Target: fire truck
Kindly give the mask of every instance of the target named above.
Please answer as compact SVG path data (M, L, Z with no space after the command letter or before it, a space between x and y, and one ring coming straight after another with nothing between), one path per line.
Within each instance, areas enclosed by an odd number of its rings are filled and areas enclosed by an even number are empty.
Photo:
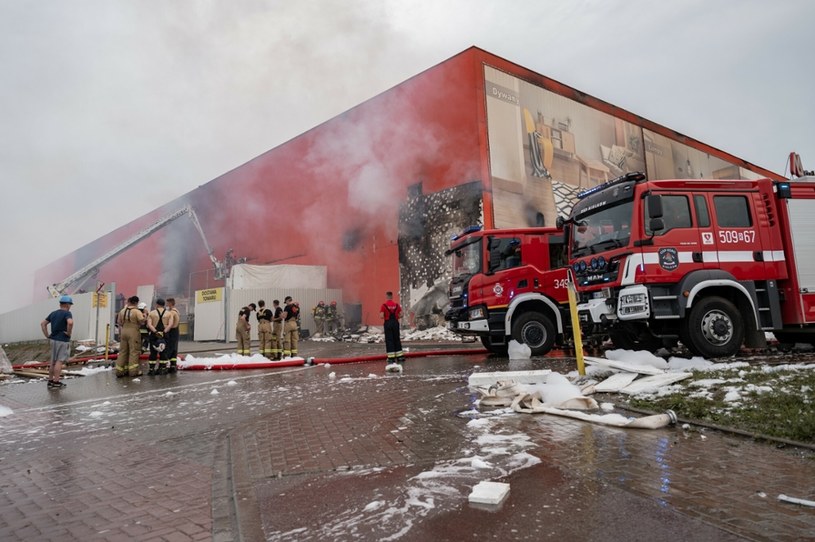
M567 264L563 230L554 228L540 228L484 230L474 225L453 238L450 249L445 253L452 258L452 277L448 293L450 307L445 316L450 330L462 335L478 336L485 347L495 354L506 355L509 341L513 339L530 347L533 355L543 355L550 351L557 342L569 336L571 325L568 316Z
M607 335L618 348L654 350L682 342L693 354L711 358L733 356L742 347L765 347L765 332L772 332L781 343L807 342L815 344L815 177L781 181L765 178L754 180L647 180L642 173L631 173L581 193L568 219L559 221L567 233L571 268L579 295L578 311L582 332L590 336Z

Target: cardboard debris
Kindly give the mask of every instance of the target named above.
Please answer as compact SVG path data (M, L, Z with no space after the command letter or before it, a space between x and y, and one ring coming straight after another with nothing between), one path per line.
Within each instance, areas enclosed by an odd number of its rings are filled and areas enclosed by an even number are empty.
M593 391L603 393L613 393L619 391L633 382L639 374L630 372L618 372L620 373L615 373L610 377L594 386Z
M468 498L470 503L496 505L501 503L505 499L508 494L511 486L507 483L484 481L480 481L473 489Z
M653 392L657 390L661 387L669 385L692 377L692 373L663 373L665 374L654 375L641 378L633 382L619 391L622 393L632 395L642 393Z
M508 371L490 372L474 373L469 376L468 383L469 387L489 387L494 385L500 381L506 382L511 381L522 384L534 384L545 383L547 376L553 371L549 370L528 370L524 371Z
M584 361L589 364L630 372L648 375L653 375L664 374L664 370L652 366L640 364L635 364L622 361L609 360L604 358L600 358L584 356Z
M11 362L10 361L2 346L0 346L0 374L9 374L13 371Z

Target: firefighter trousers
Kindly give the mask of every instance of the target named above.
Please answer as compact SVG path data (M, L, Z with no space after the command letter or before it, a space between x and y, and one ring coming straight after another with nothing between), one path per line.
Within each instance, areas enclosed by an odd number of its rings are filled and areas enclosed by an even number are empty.
M283 338L283 357L296 357L298 354L299 333L296 319L292 318L291 320L287 320L284 325Z
M250 331L248 327L240 327L236 329L237 349L238 355L251 356Z
M141 354L141 334L139 330L135 325L125 324L122 328L120 339L120 347L116 362L116 367L115 371L117 377L129 376L133 377L137 376L141 373L139 357Z
M272 329L271 322L267 320L260 321L258 326L259 348L260 354L268 358L272 358L273 351L272 350Z
M282 322L274 322L273 325L271 337L271 343L272 355L273 359L281 359L283 353L282 342L282 334L283 326Z
M404 355L402 349L400 334L400 326L398 320L394 319L389 319L384 322L384 331L386 347L387 359L389 363L396 361L404 361Z

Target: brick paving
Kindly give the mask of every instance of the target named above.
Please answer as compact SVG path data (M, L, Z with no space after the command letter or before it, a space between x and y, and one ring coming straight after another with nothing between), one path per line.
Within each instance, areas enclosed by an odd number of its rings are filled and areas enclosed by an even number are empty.
M358 364L294 369L255 377L236 373L181 373L176 379L125 385L108 374L69 380L67 390L50 394L35 383L0 387L0 404L14 409L14 414L0 419L0 540L309 540L328 532L334 539L383 538L372 522L371 504L414 489L428 470L452 468L463 455L485 449L461 412L471 409L474 397L465 388L466 375L484 359L459 358L410 359L406 375L370 378L371 373L381 374L382 364ZM503 476L513 485L511 505L485 516L469 512L462 494L473 478L452 479L415 518L406 504L401 540L472 538L474 533L515 526L517 539L538 539L555 527L550 517L569 506L600 514L577 525L559 523L560 535L585 538L588 526L609 529L608 539L619 539L631 526L613 524L614 506L624 507L621 514L641 514L642 538L631 530L627 539L648 539L660 525L671 525L685 539L815 540L815 511L776 500L779 493L815 500L815 463L811 454L711 431L668 429L652 431L623 430L541 415L507 415L492 420L495 432L526 437L518 449L540 459L542 463Z

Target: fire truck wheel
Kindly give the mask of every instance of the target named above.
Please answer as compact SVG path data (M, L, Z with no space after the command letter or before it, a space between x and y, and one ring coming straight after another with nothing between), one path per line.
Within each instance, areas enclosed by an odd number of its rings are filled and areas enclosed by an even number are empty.
M712 296L701 300L694 304L686 321L687 328L686 333L689 350L705 357L729 357L735 355L741 346L744 336L744 329L742 317L735 305L727 299L716 296Z
M655 352L664 346L661 338L655 337L646 330L640 330L623 326L618 326L620 327L608 332L612 342L616 348L627 350L646 350L651 352Z
M482 345L492 353L498 356L502 357L506 357L508 354L508 348L507 344L497 344L493 343L490 337L485 336L481 336L480 338Z
M522 314L513 322L512 329L512 338L520 343L525 344L530 347L532 355L537 356L545 355L552 349L556 337L554 326L550 318L543 314L535 312L527 312Z

